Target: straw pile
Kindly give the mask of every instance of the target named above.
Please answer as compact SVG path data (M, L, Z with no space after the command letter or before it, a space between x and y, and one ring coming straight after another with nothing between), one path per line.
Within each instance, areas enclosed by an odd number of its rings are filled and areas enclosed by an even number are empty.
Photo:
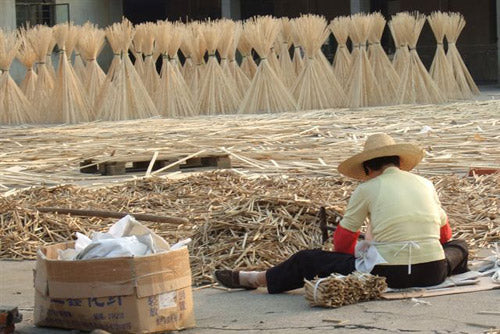
M317 278L310 281L305 279L305 297L311 306L317 306L335 308L342 306L375 299L380 299L383 292L388 288L384 277L368 274L355 272L346 276L334 274L324 278Z
M330 22L329 28L333 34L338 44L334 58L333 65L334 74L338 78L339 82L345 90L347 86L348 79L352 63L351 55L348 49L346 44L348 39L348 30L350 18L345 16L340 16L342 17L337 17Z
M292 88L296 81L297 75L296 76L294 65L290 56L289 50L292 45L292 32L293 26L289 18L284 17L280 19L281 25L281 29L278 35L280 49L279 54L279 60L281 71L283 75L282 79L286 87L290 89Z
M19 39L16 32L6 32L0 28L0 124L19 124L31 122L34 115L34 110L32 105L11 77L9 70L12 62L16 56L21 43L21 39Z
M257 71L247 92L239 108L239 113L270 113L297 110L297 106L292 95L287 89L283 83L273 70L268 59L273 44L276 39L280 29L279 22L270 16L263 16L247 22L243 29L247 32L247 38L250 44L260 57L260 62Z
M447 28L445 33L448 43L448 49L447 54L448 60L451 65L458 87L462 95L462 98L467 99L475 95L479 95L480 93L461 56L456 46L456 42L465 25L465 18L459 13L448 13L448 23L445 28Z
M27 30L24 28L20 30L20 34L21 44L17 54L17 59L24 65L26 69L26 73L24 78L20 85L21 90L25 95L29 101L33 103L36 92L36 85L37 75L34 69L34 65L36 61L37 57L29 36L33 30Z

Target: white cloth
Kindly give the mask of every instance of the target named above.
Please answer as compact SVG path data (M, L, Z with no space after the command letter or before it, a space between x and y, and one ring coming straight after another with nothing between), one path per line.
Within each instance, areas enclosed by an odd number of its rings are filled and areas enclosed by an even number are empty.
M357 271L366 273L370 273L377 264L388 263L379 253L377 249L371 241L362 240L364 241L358 241L355 247L355 267Z

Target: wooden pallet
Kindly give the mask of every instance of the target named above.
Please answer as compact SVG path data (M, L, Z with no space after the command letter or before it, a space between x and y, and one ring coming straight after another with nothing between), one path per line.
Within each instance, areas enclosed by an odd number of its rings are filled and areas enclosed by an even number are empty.
M127 173L140 172L146 172L152 159L152 155L143 155L139 156L135 156L111 158L106 160L90 158L80 162L80 172L85 173L107 175L122 175ZM206 153L186 160L166 169L165 172L175 172L181 170L193 168L231 168L231 160L228 154L222 153ZM176 156L158 155L153 165L152 171L160 169L175 163L183 159L188 155Z

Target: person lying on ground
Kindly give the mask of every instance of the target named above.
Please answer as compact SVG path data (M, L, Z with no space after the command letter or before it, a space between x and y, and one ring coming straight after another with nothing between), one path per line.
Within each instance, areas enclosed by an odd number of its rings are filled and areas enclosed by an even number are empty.
M344 215L335 232L333 239L335 251L324 251L319 249L299 251L283 262L265 271L250 271L216 270L214 276L220 284L229 288L241 288L252 289L266 286L269 293L279 293L303 287L305 279L311 280L317 277L326 277L333 273L347 275L355 271L365 272L385 277L389 288L425 287L440 284L450 275L467 272L468 250L467 244L461 240L450 240L452 233L446 213L442 208L436 191L431 181L410 172L423 158L423 150L416 145L403 143L397 144L388 134L374 134L367 138L363 151L344 161L338 167L339 172L347 176L363 181L352 194ZM360 230L366 218L370 221L368 235L370 240L358 241Z

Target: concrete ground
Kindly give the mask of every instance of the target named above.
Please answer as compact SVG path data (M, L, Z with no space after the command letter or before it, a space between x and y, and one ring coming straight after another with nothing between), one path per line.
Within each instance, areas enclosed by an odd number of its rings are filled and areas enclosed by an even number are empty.
M500 290L496 290L412 300L380 301L366 302L334 309L310 308L299 289L291 293L278 295L269 295L262 289L250 292L244 291L235 291L229 292L217 289L208 288L194 291L195 309L197 328L181 331L186 334L205 333L271 333L275 334L320 333L333 330L339 333L371 333L376 332L401 333L405 332L426 333L486 333L488 329L496 328L500 334L500 314L480 314L486 311L500 313ZM0 261L0 305L14 305L19 307L24 317L23 322L16 325L17 333L47 334L52 333L68 333L72 331L33 327L32 314L34 305L32 275L34 261Z

